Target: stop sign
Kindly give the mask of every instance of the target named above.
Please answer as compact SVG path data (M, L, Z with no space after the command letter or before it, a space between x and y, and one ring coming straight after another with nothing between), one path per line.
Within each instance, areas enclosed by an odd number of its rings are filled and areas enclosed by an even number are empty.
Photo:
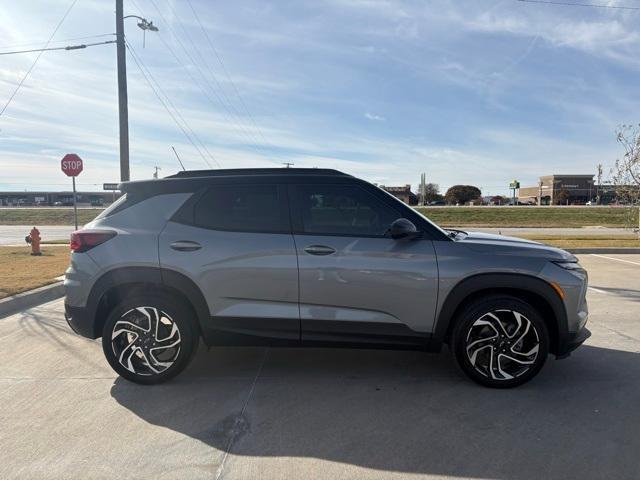
M83 162L81 158L76 154L70 153L72 154L66 154L61 161L61 169L67 176L74 177L78 175L82 172L83 168Z

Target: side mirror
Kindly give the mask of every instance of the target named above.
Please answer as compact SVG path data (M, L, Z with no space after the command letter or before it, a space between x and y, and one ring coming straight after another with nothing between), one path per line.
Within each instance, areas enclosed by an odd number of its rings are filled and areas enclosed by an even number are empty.
M405 218L399 218L392 223L390 227L387 231L387 235L396 240L403 239L411 239L416 238L420 235L415 225L409 220Z

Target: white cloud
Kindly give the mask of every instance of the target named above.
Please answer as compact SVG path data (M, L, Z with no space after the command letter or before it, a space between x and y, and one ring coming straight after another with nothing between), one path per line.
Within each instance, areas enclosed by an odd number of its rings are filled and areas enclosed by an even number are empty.
M366 112L364 115L364 117L370 120L377 121L384 121L385 119L384 117L379 115Z

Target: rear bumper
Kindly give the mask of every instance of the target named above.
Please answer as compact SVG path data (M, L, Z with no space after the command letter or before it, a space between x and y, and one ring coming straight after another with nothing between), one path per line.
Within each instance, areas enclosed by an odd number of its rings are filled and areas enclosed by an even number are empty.
M562 347L558 352L556 356L559 359L566 358L585 341L591 336L590 330L584 327L576 333L570 333L565 340Z
M70 306L65 303L65 319L74 332L82 336L92 339L98 338L101 332L96 332L95 316L90 313L87 308Z

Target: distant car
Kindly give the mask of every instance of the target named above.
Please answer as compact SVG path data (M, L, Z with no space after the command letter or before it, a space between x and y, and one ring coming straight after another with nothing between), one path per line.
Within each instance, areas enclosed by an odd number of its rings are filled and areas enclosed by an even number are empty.
M52 205L57 206L63 206L63 202L59 201L57 201Z
M438 352L446 342L463 372L478 383L492 387L512 387L527 382L540 371L550 352L562 359L587 338L587 275L574 256L559 249L522 239L439 228L415 210L374 185L334 170L289 168L183 172L165 179L122 183L123 196L89 224L71 235L71 264L65 274L65 314L70 327L87 338L101 338L104 354L116 373L132 381L149 385L169 379L188 366L201 337L207 345L329 346L413 349Z
M446 205L445 201L432 201L427 204L430 206L442 206Z

